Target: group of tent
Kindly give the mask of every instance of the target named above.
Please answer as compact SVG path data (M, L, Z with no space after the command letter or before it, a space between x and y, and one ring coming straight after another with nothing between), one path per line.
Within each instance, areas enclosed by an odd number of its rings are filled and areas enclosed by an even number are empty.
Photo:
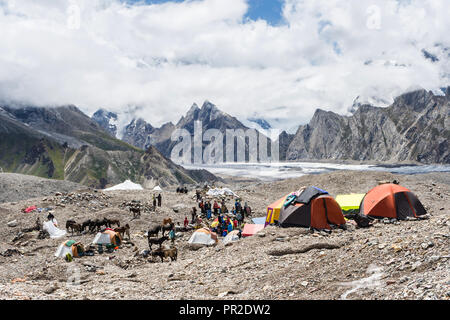
M387 218L391 219L404 220L410 217L417 218L427 213L424 207L415 194L408 189L399 185L390 183L378 185L365 194L358 194L338 195L335 199L326 191L314 186L308 187L286 195L268 206L266 217L253 218L253 223L246 223L241 233L243 237L251 236L262 230L268 225L276 225L282 227L306 227L317 230L331 230L336 227L345 228L347 219L354 219L361 227L360 222L365 219L371 220ZM196 231L188 242L209 245L213 245L218 242L217 235L204 227ZM230 235L229 239L224 239L224 242L237 240L237 232Z
M120 233L114 231L111 229L107 228L101 232L98 232L92 242L92 244L111 246L115 247L120 245L122 241L122 237L121 237ZM81 253L84 249L80 243L73 240L67 240L60 244L54 255L57 257L67 258L66 257L68 253L72 257L79 257Z
M219 241L218 237L216 233L207 228L200 228L193 233L188 241L189 244L194 245L204 245L209 246L216 245ZM233 230L227 234L222 240L225 245L231 242L240 240L240 235L239 237L240 230Z
M279 199L267 207L267 213L264 226L271 224L277 225L281 227L309 227L315 229L322 230L326 229L331 230L333 225L339 227L343 227L346 223L346 217L361 218L380 219L387 218L400 220L404 220L408 217L418 217L426 214L426 210L417 197L408 189L399 185L390 183L378 185L365 194L338 195L335 199L326 191L316 187L309 187L298 193L291 193Z

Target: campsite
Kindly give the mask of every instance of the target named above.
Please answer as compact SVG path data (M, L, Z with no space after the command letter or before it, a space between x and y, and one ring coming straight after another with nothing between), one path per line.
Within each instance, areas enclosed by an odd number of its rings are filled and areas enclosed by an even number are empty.
M226 177L223 183L210 187L209 199L225 199L227 208L232 210L237 196L251 206L251 215L246 216L242 230L234 230L225 236L213 233L208 227L215 219L204 219L197 229L184 227L185 217L191 222L191 208L197 207L196 186L187 186L188 193L177 192L176 187L141 189L128 181L123 188L108 190L89 189L55 192L22 200L0 202L0 298L5 299L208 299L230 300L241 299L450 299L449 247L450 223L449 211L450 177L448 173L432 173L417 175L398 175L382 172L337 171L270 182ZM149 250L147 233L151 227L162 223L163 219L170 219L174 222L176 238L163 243L162 248L176 247L176 256L157 257L158 243ZM111 231L118 227L105 225L82 232L66 227L66 222L72 220L79 224L89 219L105 220L118 220L121 227L129 224L129 236ZM369 228L359 227L354 219L345 219L359 210L358 202L363 203L363 211L377 215L388 213L391 205L395 214L371 219ZM66 231L54 238L42 237L36 226L38 217L40 226L46 223L49 210L57 221L56 229ZM290 194L302 188L313 192L304 203L298 202L282 208ZM152 207L153 195L162 195L162 206ZM131 211L131 205L142 208L137 216ZM303 201L306 193L300 193L294 201ZM373 194L382 194L374 205ZM89 254L79 255L80 250L86 250ZM283 227L272 224L277 219ZM65 259L69 252L72 259Z

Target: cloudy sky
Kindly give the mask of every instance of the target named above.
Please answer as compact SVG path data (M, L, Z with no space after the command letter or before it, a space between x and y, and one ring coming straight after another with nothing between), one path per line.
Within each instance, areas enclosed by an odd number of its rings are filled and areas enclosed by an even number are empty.
M136 112L154 126L169 121L176 122L195 101L199 106L207 99L223 110L241 119L255 116L277 120L287 128L308 121L318 107L344 114L357 96L375 101L389 103L396 95L419 86L433 91L450 84L450 18L450 0L235 0L150 1L114 0L0 0L0 101L19 101L41 105L75 104L90 115L100 107L119 112L139 107Z

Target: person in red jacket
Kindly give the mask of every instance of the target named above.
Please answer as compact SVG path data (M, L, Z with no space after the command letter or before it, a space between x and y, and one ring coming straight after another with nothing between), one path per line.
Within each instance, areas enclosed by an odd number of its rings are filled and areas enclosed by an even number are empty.
M218 216L216 215L218 215L218 211L220 207L216 200L215 199L213 206L214 211L214 215Z
M188 218L186 217L188 216L185 216L184 223L184 227L186 228L188 226L189 222Z

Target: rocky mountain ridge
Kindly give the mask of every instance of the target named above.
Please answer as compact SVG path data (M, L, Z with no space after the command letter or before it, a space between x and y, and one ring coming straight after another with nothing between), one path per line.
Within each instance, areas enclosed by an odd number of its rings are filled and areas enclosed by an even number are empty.
M50 108L27 106L0 106L0 166L3 172L21 173L62 180L67 180L98 188L102 188L122 182L127 179L150 187L154 185L195 184L218 179L205 170L187 170L164 157L156 148L152 147L142 150L113 137L94 121L74 106L63 106Z
M421 163L450 163L449 141L450 137L450 99L449 90L445 96L436 95L425 90L416 90L397 97L392 105L385 108L375 107L371 105L362 105L350 116L342 116L330 111L318 109L309 123L299 127L287 150L286 159L294 161L301 160L325 159L342 160L372 160L390 162L413 161Z
M385 107L388 103L373 97L366 99L358 96L349 110L352 116L345 116L317 109L309 124L299 126L296 134L290 134L283 130L279 137L279 157L281 161L316 160L347 160L392 162L409 161L423 163L450 163L448 151L449 127L449 105L450 87L443 90L446 96L436 95L421 88L404 94L396 98L392 105ZM200 109L195 102L186 114L175 125L170 122L157 129L141 118L133 120L126 128L123 140L128 143L144 150L150 146L154 146L168 158L177 142L171 141L171 134L177 129L187 129L193 136L195 120L203 121L203 132L209 129L217 129L225 134L226 129L250 129L237 119L222 111L209 101L205 101ZM263 127L271 126L263 118L251 119ZM379 102L384 107L379 107L372 105ZM203 148L208 144L203 143Z

